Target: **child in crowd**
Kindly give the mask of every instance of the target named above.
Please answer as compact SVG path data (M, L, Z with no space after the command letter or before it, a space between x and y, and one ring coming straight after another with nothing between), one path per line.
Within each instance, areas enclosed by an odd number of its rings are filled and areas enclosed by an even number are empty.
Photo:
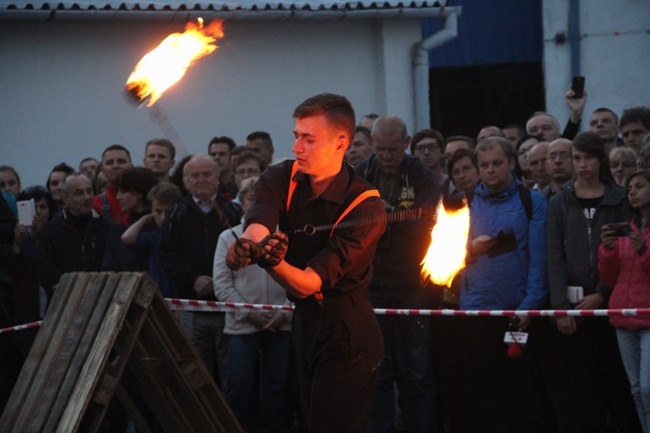
M610 287L614 287L609 303L610 308L650 308L648 285L650 278L650 253L647 248L650 241L650 170L643 170L632 173L627 183L627 193L631 208L631 223L618 228L611 225L603 226L601 233L602 243L599 250L599 268L603 282ZM632 394L643 429L644 433L650 433L650 316L610 316L610 323L615 327L620 352L631 387Z
M151 213L143 216L132 224L121 236L122 241L137 252L148 256L148 272L156 283L164 297L177 297L177 292L173 286L172 282L164 271L159 262L158 247L160 236L160 230L167 210L182 199L181 190L174 184L167 182L162 182L150 190L147 197L151 207Z

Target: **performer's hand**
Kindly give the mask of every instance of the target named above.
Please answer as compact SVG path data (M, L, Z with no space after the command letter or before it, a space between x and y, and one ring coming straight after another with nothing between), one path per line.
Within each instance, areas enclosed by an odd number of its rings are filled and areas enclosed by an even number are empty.
M287 235L279 231L277 231L268 235L259 243L264 252L263 257L259 262L259 266L264 267L273 267L278 265L285 257L288 247L288 239Z
M226 259L226 264L230 269L237 270L259 261L264 251L260 245L246 238L241 238L230 246Z

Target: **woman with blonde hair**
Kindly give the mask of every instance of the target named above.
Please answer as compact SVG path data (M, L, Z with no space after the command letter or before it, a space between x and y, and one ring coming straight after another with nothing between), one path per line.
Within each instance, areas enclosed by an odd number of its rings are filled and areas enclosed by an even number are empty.
M609 152L610 167L611 173L617 185L623 188L625 188L628 176L636 170L637 153L632 149L627 147L615 147Z

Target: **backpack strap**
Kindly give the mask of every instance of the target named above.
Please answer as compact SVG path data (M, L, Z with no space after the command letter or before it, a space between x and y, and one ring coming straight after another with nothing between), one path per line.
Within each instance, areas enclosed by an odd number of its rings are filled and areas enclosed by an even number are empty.
M356 197L341 214L333 225L330 233L330 237L332 236L336 227L345 217L350 212L359 204L369 197L380 197L380 192L376 189L371 189L363 192ZM298 164L296 160L293 164L289 182L288 195L286 205L286 211L289 211L291 200L296 187L297 187L297 182L294 177L298 170Z
M522 183L518 185L520 199L524 208L525 212L529 221L532 219L533 206L532 201L532 194L529 188L525 187Z
M111 211L106 192L102 192L99 197L100 197L101 206L102 212L103 217L108 221L113 221L112 213Z

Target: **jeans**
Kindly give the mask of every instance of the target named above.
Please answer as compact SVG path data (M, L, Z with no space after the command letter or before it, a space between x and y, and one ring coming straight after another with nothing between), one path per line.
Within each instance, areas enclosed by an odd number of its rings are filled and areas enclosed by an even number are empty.
M622 359L631 387L631 391L642 426L644 433L650 433L650 329L642 329L631 331L616 328L616 332Z
M260 407L257 430L250 426L246 431L257 431L261 433L282 432L282 420L286 386L291 352L291 333L285 331L271 332L261 331L250 334L229 336L229 362L226 375L227 381L225 397L237 418L243 426L247 427L246 416L256 371L258 364L260 368Z
M381 367L377 391L374 397L370 431L374 433L384 433L392 431L396 420L395 399L395 383L399 393L397 398L403 419L409 432L414 433L425 433L431 431L434 422L435 390L434 356L432 344L433 334L431 317L423 316L377 316L384 342L384 356ZM416 308L427 308L432 298L428 288L408 286L384 286L378 287L370 286L371 301L375 307Z
M189 341L196 350L208 370L212 375L221 390L225 389L225 372L228 359L228 336L223 333L225 325L225 313L211 313L183 311L179 313L179 322L182 329Z

